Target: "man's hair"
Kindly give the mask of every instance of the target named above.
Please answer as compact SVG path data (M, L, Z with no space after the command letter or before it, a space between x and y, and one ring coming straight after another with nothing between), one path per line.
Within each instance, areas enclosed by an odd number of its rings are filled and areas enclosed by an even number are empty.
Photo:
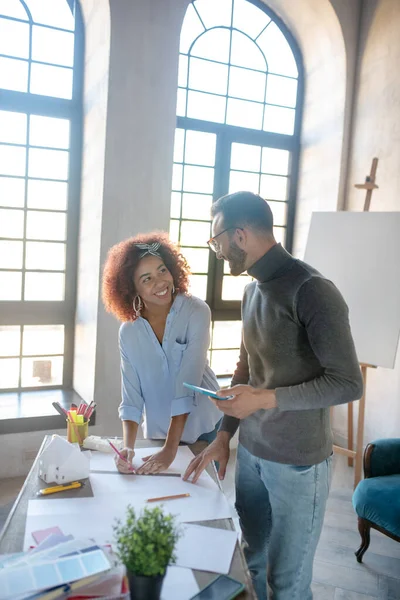
M226 195L218 199L212 206L211 213L214 218L218 213L222 213L224 228L230 228L248 226L255 229L267 232L272 234L273 230L273 215L270 207L266 201L260 196L251 192L243 191L238 192Z

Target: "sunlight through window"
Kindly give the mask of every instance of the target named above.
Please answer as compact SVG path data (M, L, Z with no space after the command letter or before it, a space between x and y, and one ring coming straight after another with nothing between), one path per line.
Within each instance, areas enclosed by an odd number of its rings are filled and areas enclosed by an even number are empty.
M298 106L301 93L299 89L299 54L295 57L293 39L277 17L250 0L193 0L188 6L181 32L179 58L177 102L177 126L175 140L171 204L170 236L179 243L192 269L191 292L208 301L213 313L214 327L209 356L214 370L220 375L232 374L237 359L240 340L240 322L231 319L240 319L240 302L245 286L252 280L246 275L231 277L228 265L222 266L213 253L208 252L207 240L210 236L210 212L212 200L228 193L245 190L258 193L269 202L274 216L274 232L278 242L288 245L288 222L293 223L295 188L292 173L298 159L299 139Z
M16 390L48 386L61 387L71 366L71 349L65 354L66 328L71 326L74 303L68 283L74 276L76 265L71 264L67 247L78 224L69 218L69 209L75 206L73 213L77 214L76 180L77 175L75 148L79 147L82 88L80 77L82 58L76 47L77 39L83 35L78 3L62 0L0 0L0 390Z

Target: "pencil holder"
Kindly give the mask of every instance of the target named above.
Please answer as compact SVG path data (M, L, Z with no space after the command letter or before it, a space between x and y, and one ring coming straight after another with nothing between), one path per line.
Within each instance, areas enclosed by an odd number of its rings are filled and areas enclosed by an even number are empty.
M88 435L88 426L89 422L88 421L81 424L75 423L67 420L67 438L68 442L73 443L79 443L80 446L82 446L85 439Z

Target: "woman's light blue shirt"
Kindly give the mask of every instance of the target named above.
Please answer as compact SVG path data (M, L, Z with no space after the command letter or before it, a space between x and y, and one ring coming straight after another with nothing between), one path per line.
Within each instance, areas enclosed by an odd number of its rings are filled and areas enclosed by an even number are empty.
M192 444L201 434L211 432L223 415L206 396L192 392L181 385L185 382L213 390L219 389L215 375L208 365L206 357L209 345L211 316L209 306L197 297L178 294L174 301L167 318L162 345L158 340L148 321L140 317L137 321L122 323L119 333L119 343L121 360L122 400L119 409L120 420L129 420L139 423L144 415L143 427L145 438L166 439L171 417L189 412L181 440Z

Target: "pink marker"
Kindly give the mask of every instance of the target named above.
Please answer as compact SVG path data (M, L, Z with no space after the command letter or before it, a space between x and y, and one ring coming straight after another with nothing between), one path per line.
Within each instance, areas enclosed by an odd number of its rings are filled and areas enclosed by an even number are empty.
M110 441L111 440L107 440L111 447L121 459L123 461L127 463L129 467L132 472L135 472L135 470L131 464L130 464L126 458L122 456L122 455L119 451Z

